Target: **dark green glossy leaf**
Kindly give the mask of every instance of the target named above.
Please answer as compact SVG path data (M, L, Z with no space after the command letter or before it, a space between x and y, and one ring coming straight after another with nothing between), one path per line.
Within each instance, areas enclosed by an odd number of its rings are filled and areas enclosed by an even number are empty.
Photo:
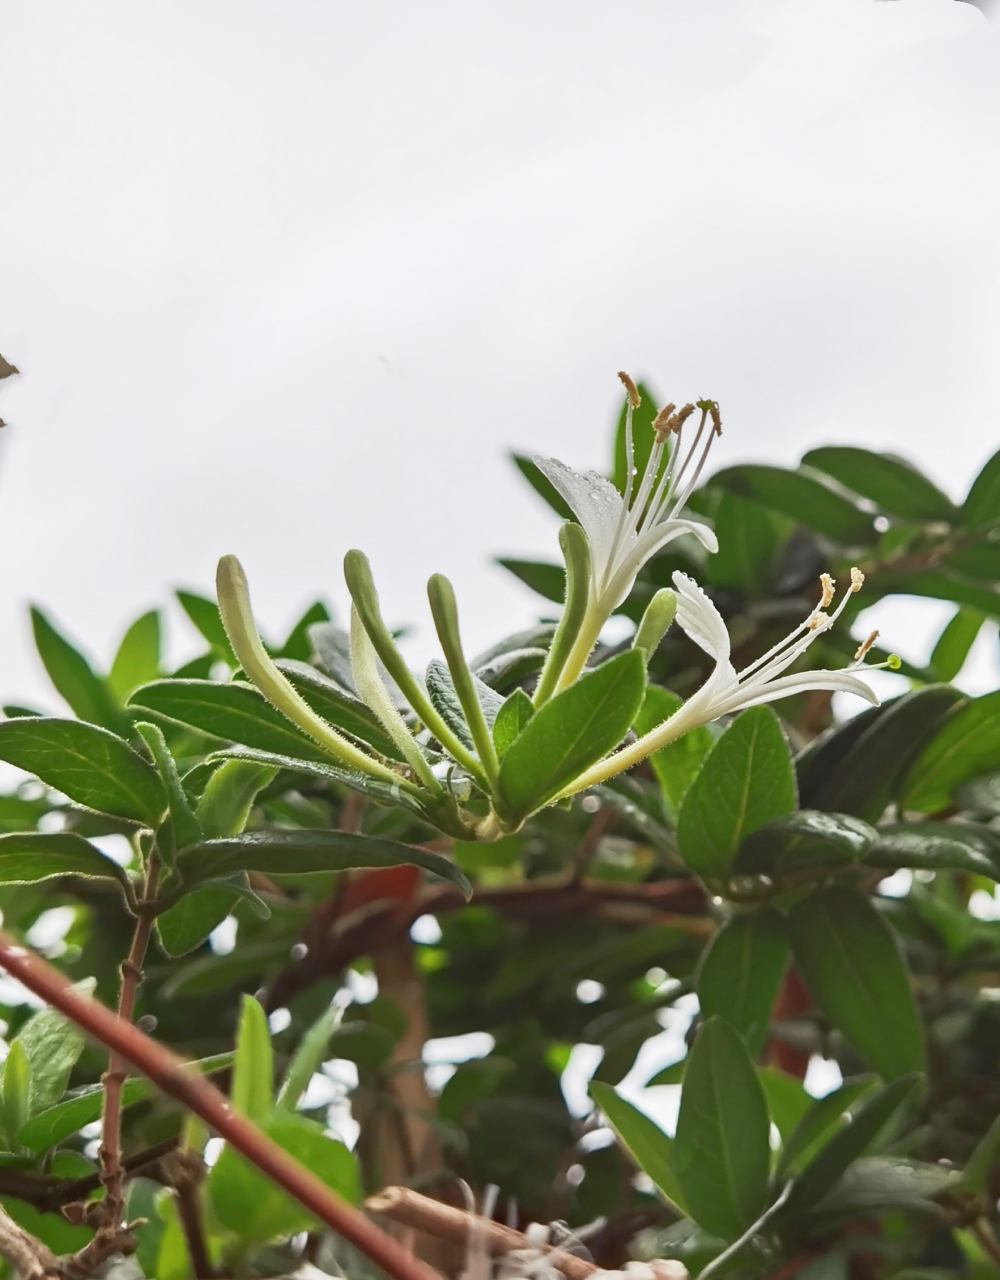
M312 657L313 647L310 638L311 627L330 621L331 614L323 601L316 601L307 608L292 628L280 650L280 658L288 660L308 663Z
M936 569L917 570L912 572L894 574L889 571L881 571L871 579L871 585L881 597L893 594L916 595L934 599L949 600L994 617L1000 615L1000 593L994 588L949 569L941 567Z
M641 654L631 649L588 672L537 710L504 758L499 775L499 792L508 816L516 822L534 812L619 743L631 726L642 702L646 681L645 664Z
M964 782L1000 767L1000 690L955 706L937 726L909 767L899 789L899 802L902 809L933 813L949 805L954 791Z
M591 1096L602 1112L622 1145L640 1168L653 1182L667 1201L683 1213L683 1198L679 1182L670 1163L672 1140L651 1120L630 1103L618 1095L610 1085L592 1081L589 1087Z
M534 707L530 699L523 689L517 688L504 702L498 711L493 723L492 733L497 756L500 761L512 743L520 734L534 714Z
M772 1123L777 1127L783 1143L787 1143L789 1137L812 1103L812 1099L798 1078L772 1066L757 1066L757 1073L764 1090Z
M701 960L696 981L696 986L701 1012L707 1018L720 1015L741 1034L752 1057L757 1055L765 1041L770 1013L788 960L788 946L780 914L770 908L733 917L715 933Z
M498 557L496 561L531 589L548 600L561 605L565 597L566 576L564 566L556 564L530 561L507 557Z
M877 504L883 511L910 521L954 521L959 514L949 499L925 476L902 458L855 447L832 446L815 449L805 454L801 462L832 477L847 488Z
M124 741L103 728L79 721L26 717L0 723L0 758L31 773L85 807L154 826L160 821L167 807L166 795L156 771Z
M784 1142L777 1168L778 1177L788 1173L796 1173L807 1165L831 1137L849 1121L849 1113L858 1100L878 1087L878 1077L873 1073L846 1079L842 1085L823 1097L810 1103Z
M298 730L251 686L240 682L225 684L208 681L166 679L141 687L132 694L129 705L157 714L168 720L194 728L212 736L259 750L320 761L327 758L318 746Z
M801 473L767 465L744 465L723 470L712 477L711 485L757 501L798 521L808 527L840 544L847 546L871 545L879 538L872 517L818 480Z
M814 1207L813 1214L825 1220L864 1217L892 1211L924 1213L942 1217L944 1212L936 1199L956 1189L961 1176L959 1171L936 1164L883 1156L856 1159L824 1198Z
M971 544L947 556L946 564L964 576L993 583L1000 581L1000 543L992 541Z
M872 1141L893 1117L909 1100L921 1081L919 1074L908 1074L894 1081L869 1098L854 1116L851 1123L840 1129L818 1152L799 1174L782 1215L792 1217L814 1207L830 1190L852 1162L864 1153Z
M954 869L967 871L994 879L1000 879L1000 839L986 828L961 825L956 823L904 822L878 827L877 841L864 857L866 865L892 870L903 867L924 870Z
M714 744L684 798L678 818L677 833L682 856L700 875L725 875L744 838L763 823L795 808L796 788L789 750L774 712L768 707L753 707L741 713Z
M954 800L958 808L992 817L1000 815L1000 773L992 773L971 780L956 789ZM0 821L2 821L2 808L0 808Z
M845 814L831 814L816 810L798 810L769 821L747 836L741 845L734 864L734 869L741 872L775 876L821 866L833 867L850 865L862 858L876 840L877 831L867 823Z
M654 752L649 759L670 813L676 817L686 793L714 742L713 736L706 726L696 726L683 736ZM635 722L636 733L642 736L670 717L682 704L683 700L674 692L659 685L650 684L647 688L643 703Z
M717 1016L706 1020L689 1055L670 1163L678 1179L689 1215L704 1229L726 1240L736 1239L757 1219L766 1204L770 1168L769 1119L764 1093L742 1038L725 1020Z
M111 692L116 699L123 702L131 691L140 685L156 679L160 673L160 662L161 628L159 611L153 610L140 616L127 630L120 644L107 679Z
M865 895L844 886L832 886L816 891L799 902L788 915L787 924L796 964L818 1004L868 1064L888 1080L924 1068L923 1032L910 988L908 975L897 940Z
M921 747L935 732L948 711L964 698L957 691L946 685L933 685L910 693L883 709L860 726L854 742L850 731L844 735L847 749L838 761L831 749L826 752L826 762L819 755L807 762L809 781L803 781L801 803L810 808L853 815L871 823L877 822L893 796L896 783ZM816 768L821 762L828 764L825 770Z
M78 718L120 734L127 734L130 729L130 721L113 697L106 681L94 671L85 657L59 633L41 610L32 605L31 620L36 647L48 675L54 686Z
M121 884L127 883L127 875L122 867L75 832L46 833L35 831L0 834L0 884L27 884L67 875L114 880Z
M951 681L958 675L981 628L984 619L981 613L967 607L960 607L945 627L938 639L932 652L929 664L938 680Z
M458 886L469 897L472 887L459 868L445 857L408 845L358 834L329 830L278 830L245 833L237 837L204 841L180 852L177 859L177 868L189 883L221 878L240 871L258 871L268 875L298 875L363 868L413 864Z
M962 508L963 523L970 527L980 527L992 523L1000 518L1000 451L997 451L986 463L974 480Z
M211 883L185 894L179 901L156 918L155 927L159 943L165 954L171 957L183 956L202 944L208 936L230 913L241 895L239 891L226 885Z
M707 566L710 584L717 586L736 589L751 595L764 594L769 584L778 547L778 531L773 513L759 503L734 493L723 492L715 514L715 529L720 551L708 557Z

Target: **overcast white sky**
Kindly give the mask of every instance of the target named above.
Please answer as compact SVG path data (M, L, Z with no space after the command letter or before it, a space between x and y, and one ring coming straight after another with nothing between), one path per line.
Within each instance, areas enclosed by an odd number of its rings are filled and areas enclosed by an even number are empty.
M0 553L0 697L53 702L30 650L24 602L37 598L104 663L124 623L178 585L209 589L217 556L232 550L244 560L264 627L277 635L317 592L342 606L341 555L352 545L371 554L388 616L427 625L423 583L437 569L454 578L472 649L532 618L534 598L488 562L491 551L555 554L555 522L504 461L510 444L600 466L622 366L675 398L719 397L727 430L718 457L792 460L823 440L905 451L957 495L1000 438L1000 26L955 0L576 0L572 3L368 0L0 1L0 351L24 372L0 387ZM193 647L185 622L174 618L173 652Z

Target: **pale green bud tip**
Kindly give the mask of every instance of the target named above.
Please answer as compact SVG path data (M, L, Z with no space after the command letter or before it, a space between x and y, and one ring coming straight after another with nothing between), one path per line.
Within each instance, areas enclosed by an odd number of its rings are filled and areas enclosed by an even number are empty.
M643 651L647 656L653 652L659 644L673 620L676 612L676 593L667 587L656 592L645 611L633 641L633 648Z
M898 670L901 666L901 659L899 655L895 654L890 654L885 665L892 670Z

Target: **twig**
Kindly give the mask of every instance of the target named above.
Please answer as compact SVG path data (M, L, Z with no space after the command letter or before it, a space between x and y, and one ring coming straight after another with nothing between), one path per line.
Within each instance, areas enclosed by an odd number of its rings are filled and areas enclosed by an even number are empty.
M181 1147L162 1161L164 1181L173 1188L176 1194L178 1217L185 1239L191 1265L196 1280L213 1280L215 1272L208 1254L201 1208L199 1189L205 1175L205 1167L197 1151Z
M987 1219L980 1217L973 1225L973 1232L977 1240L994 1263L1000 1266L1000 1245Z
M0 1205L0 1252L16 1269L22 1280L64 1280L65 1273L56 1257L47 1247L28 1233L10 1217Z
M102 1140L99 1153L100 1178L105 1188L105 1206L108 1228L115 1230L120 1223L123 1211L122 1189L124 1174L121 1157L121 1093L126 1074L126 1064L122 1057L112 1051L103 1080L105 1088L102 1115ZM128 1023L132 1020L136 993L143 976L142 971L154 919L154 899L159 870L159 861L153 848L148 855L143 895L128 956L122 964L117 1016Z
M0 966L34 993L104 1045L119 1054L171 1096L199 1116L241 1154L324 1223L397 1280L442 1280L438 1272L410 1254L319 1180L243 1116L233 1111L224 1096L204 1078L184 1071L180 1059L93 999L73 990L68 980L40 957L20 946L0 931Z

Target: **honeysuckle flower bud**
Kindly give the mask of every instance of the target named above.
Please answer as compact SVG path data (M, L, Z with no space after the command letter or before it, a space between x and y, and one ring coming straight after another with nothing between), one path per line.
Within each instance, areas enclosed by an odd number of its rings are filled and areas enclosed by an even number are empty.
M632 410L638 398L631 387L626 408L626 491L623 496L608 479L591 470L581 474L555 458L535 457L534 462L567 503L585 532L590 548L591 566L587 612L572 650L560 674L557 688L565 688L580 673L605 621L628 594L641 567L673 539L692 533L710 553L719 550L714 532L704 524L678 517L698 481L714 438L721 430L715 402L702 402L701 422L686 454L682 447L684 422L696 408L690 404L674 414L672 405L660 413L654 423L655 440L639 484L635 487ZM672 449L668 442L676 434Z
M675 617L677 606L676 593L667 587L656 592L645 610L633 640L633 648L641 649L645 654L648 662L649 657L659 644Z
M824 574L822 602L790 634L738 674L732 665L730 637L722 616L704 591L686 574L679 572L672 575L677 594L677 623L716 663L706 682L673 715L633 743L592 766L561 793L561 798L585 790L640 762L655 751L699 725L736 712L806 690L826 690L852 693L878 706L878 699L866 682L853 672L865 669L862 662L876 635L872 635L860 648L854 665L838 671L814 670L788 675L782 674L822 634L833 626L851 597L863 585L864 575L857 569L851 569L851 583L832 615L823 611L833 598L834 581ZM884 665L895 670L899 663L891 657Z

